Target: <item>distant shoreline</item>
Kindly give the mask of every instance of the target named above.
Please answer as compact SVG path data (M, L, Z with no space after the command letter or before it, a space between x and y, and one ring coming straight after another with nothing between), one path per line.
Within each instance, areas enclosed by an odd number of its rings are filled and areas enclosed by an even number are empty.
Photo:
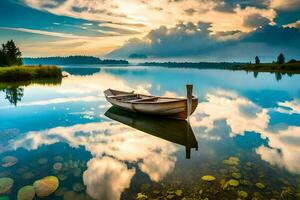
M225 62L216 63L210 62L197 62L199 63L193 62L144 62L146 63L141 63L138 65L147 66L157 66L175 68L186 68L207 69L220 69L238 71L243 71L262 72L279 73L283 73L300 74L300 62L279 64L275 63L250 64L249 63Z
M100 64L107 65L105 64L114 65L127 65L130 63L126 60L104 59L96 58L98 57L88 56L72 56L62 57L58 56L56 57L49 57L29 58L22 58L23 63L26 65L66 65L91 64Z
M255 64L251 64L237 65L235 70L240 70L256 72L262 72L281 73L287 73L296 74L300 74L300 62L296 62L294 63L285 63L281 64L275 63L267 63Z

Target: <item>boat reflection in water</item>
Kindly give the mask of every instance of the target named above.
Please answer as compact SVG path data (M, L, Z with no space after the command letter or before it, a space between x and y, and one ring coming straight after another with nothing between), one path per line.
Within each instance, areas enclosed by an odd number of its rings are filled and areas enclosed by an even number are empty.
M104 115L111 119L119 122L144 132L171 142L185 146L186 150L186 158L189 159L191 155L191 149L194 148L198 151L198 143L196 139L192 129L190 125L186 120L182 120L165 118L155 117L147 115L143 115L135 113L125 111L114 106L113 105Z

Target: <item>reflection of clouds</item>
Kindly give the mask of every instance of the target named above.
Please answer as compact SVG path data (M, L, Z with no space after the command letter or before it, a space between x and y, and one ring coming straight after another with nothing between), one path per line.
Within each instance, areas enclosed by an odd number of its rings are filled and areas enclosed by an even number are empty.
M30 150L35 149L42 145L48 145L60 142L66 142L72 147L76 148L80 146L84 146L86 150L90 152L95 158L90 161L84 179L90 195L95 198L103 199L108 195L109 191L117 193L111 197L106 199L116 199L120 196L121 190L127 188L130 181L126 182L124 177L131 179L135 170L128 170L120 161L125 161L133 164L137 164L144 173L148 174L151 180L156 181L162 180L166 175L172 171L175 165L176 159L173 154L176 150L175 146L171 143L161 139L139 131L116 122L100 122L94 123L80 124L68 127L58 127L46 130L28 132L10 143L6 150L10 150L10 146L14 149L23 148ZM95 187L100 185L109 187L114 185L115 189L111 188L102 188L98 187L98 192ZM105 178L109 178L110 183L101 183ZM92 172L95 172L94 176L99 178L97 180L92 178ZM111 177L102 177L111 173ZM113 178L120 175L120 180ZM108 169L104 166L109 166L113 169ZM101 196L103 191L108 191ZM118 181L121 181L119 186Z
M262 138L268 139L268 147L261 146L255 150L260 155L262 159L274 165L285 168L290 171L296 173L300 173L300 134L300 127L290 126L273 129L269 126L270 115L267 109L262 108L251 101L233 92L227 91L219 90L212 93L207 93L205 102L200 103L194 115L191 116L191 122L194 127L198 127L202 130L201 137L212 140L220 139L220 136L223 130L219 130L220 121L225 121L231 132L230 136L234 136L238 134L242 135L247 131L260 133ZM293 113L297 113L300 111L299 100L293 100L279 103L280 109L276 108L275 110L279 112L288 114ZM217 136L213 133L217 132Z
M135 173L135 169L128 169L126 164L112 158L108 157L101 158L94 158L90 160L87 164L87 169L83 175L83 181L87 188L87 192L92 198L96 199L119 200L121 194L124 190L130 186L131 180Z
M145 94L149 94L148 90L151 88L151 84L140 84L132 86L129 83L129 82L119 77L115 76L105 73L98 73L91 76L70 76L67 78L63 80L62 86L63 87L58 90L59 93L63 93L63 94L67 93L82 94L93 93L97 92L101 95L105 90L109 88L121 90L126 91L130 91L134 90L137 92Z
M278 103L279 107L275 109L278 112L286 114L300 114L300 99L295 99L291 101L280 102Z
M299 136L300 131L300 127L290 126L284 130L280 130L276 132L266 131L268 130L262 132L262 136L268 139L270 148L261 146L256 151L261 157L263 159L267 161L272 164L275 164L280 167L284 166L288 170L295 173L300 173L300 134Z
M233 92L221 90L217 90L216 92L207 94L205 102L199 103L198 107L195 113L191 118L191 122L193 126L200 127L207 127L206 132L210 131L215 127L215 123L220 120L225 120L227 124L231 129L231 134L242 134L246 131L250 131L259 132L264 129L267 128L269 120L268 110L261 108L249 100Z

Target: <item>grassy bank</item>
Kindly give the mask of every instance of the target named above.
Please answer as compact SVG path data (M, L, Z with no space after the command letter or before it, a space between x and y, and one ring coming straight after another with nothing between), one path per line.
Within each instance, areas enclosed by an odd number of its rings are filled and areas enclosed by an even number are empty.
M250 64L240 65L236 66L236 70L242 70L258 72L268 72L283 73L287 73L300 74L300 62L295 62L297 63L286 63L282 64L272 63L254 64Z
M58 79L58 80L62 79L62 71L59 67L53 66L13 66L11 67L0 67L0 82L7 82L26 81L30 81L36 79Z

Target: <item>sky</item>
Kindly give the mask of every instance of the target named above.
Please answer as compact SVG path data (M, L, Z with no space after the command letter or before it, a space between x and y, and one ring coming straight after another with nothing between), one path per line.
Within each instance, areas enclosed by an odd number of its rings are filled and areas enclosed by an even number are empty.
M253 56L258 55L263 60L269 61L276 58L279 53L284 53L286 57L300 59L300 0L162 0L32 0L0 0L0 44L13 39L21 49L25 57L61 56L74 55L88 55L117 58L127 58L133 55L145 55L150 58L176 58L197 59L201 61L246 61L251 60Z

